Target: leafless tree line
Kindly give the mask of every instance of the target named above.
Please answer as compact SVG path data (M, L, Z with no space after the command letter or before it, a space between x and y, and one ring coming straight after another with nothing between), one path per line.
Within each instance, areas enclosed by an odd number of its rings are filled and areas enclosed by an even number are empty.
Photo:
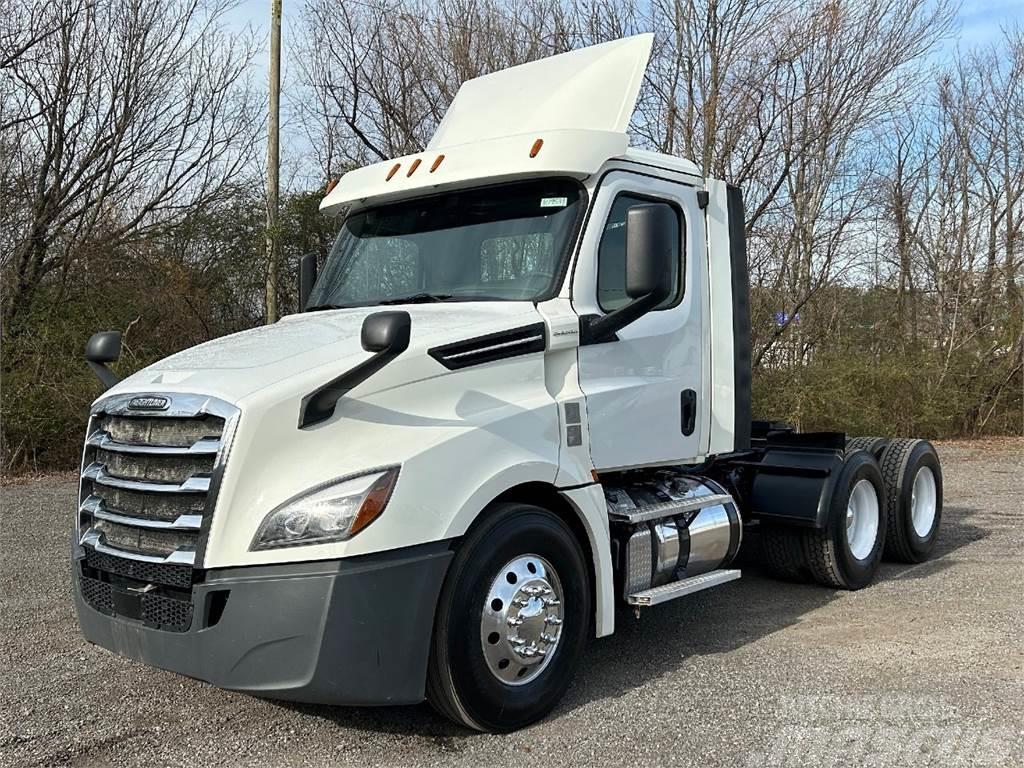
M34 308L36 292L45 280L68 280L85 248L96 250L143 238L224 197L244 172L251 170L257 121L248 72L256 41L231 36L220 27L227 0L22 0L1 18L0 82L0 176L3 210L0 220L0 265L5 277L3 315L5 337L18 332L21 318Z

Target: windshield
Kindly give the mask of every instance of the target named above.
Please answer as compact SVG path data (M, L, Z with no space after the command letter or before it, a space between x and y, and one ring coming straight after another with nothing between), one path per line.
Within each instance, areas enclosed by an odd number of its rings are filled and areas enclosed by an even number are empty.
M308 309L429 301L496 300L513 301L535 300L552 295L579 215L580 186L572 180L556 178L457 191L361 211L347 218L311 294Z

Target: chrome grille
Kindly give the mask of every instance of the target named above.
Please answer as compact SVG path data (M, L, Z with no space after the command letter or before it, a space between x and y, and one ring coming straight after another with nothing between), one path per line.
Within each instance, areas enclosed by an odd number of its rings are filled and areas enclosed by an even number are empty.
M78 523L79 540L86 553L80 575L83 593L90 605L106 605L104 585L148 588L136 618L151 624L181 627L191 622L191 603L180 590L191 588L206 521L213 511L217 486L238 415L237 408L214 398L184 394L160 395L157 399L170 401L168 408L157 412L131 409L131 402L140 400L140 394L110 397L93 407L83 455Z

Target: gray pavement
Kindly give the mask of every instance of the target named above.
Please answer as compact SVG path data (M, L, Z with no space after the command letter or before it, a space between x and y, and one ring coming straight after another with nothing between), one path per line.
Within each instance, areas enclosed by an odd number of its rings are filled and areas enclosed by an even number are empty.
M855 594L772 581L751 564L740 581L646 611L638 622L624 612L614 637L592 641L566 701L544 722L515 734L500 736L471 734L440 718L427 706L370 710L286 705L224 691L115 656L82 640L78 634L69 594L68 531L77 491L72 476L45 477L0 488L0 766L150 766L601 765L796 766L1023 765L1024 753L1024 440L1000 440L941 446L946 482L944 530L934 560L914 567L886 564L876 584Z

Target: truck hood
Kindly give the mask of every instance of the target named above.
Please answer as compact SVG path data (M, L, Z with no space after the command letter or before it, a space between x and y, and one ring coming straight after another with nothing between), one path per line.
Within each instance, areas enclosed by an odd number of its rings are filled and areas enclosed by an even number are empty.
M318 368L325 368L327 373L338 375L370 356L361 346L360 334L364 317L379 311L401 309L408 311L412 320L410 349L404 355L421 353L430 347L537 322L539 315L532 302L460 302L380 307L364 307L290 315L272 325L255 328L213 340L172 355L133 374L103 395L149 391L189 392L212 395L233 402L285 379ZM446 371L438 364L436 373L441 374Z

